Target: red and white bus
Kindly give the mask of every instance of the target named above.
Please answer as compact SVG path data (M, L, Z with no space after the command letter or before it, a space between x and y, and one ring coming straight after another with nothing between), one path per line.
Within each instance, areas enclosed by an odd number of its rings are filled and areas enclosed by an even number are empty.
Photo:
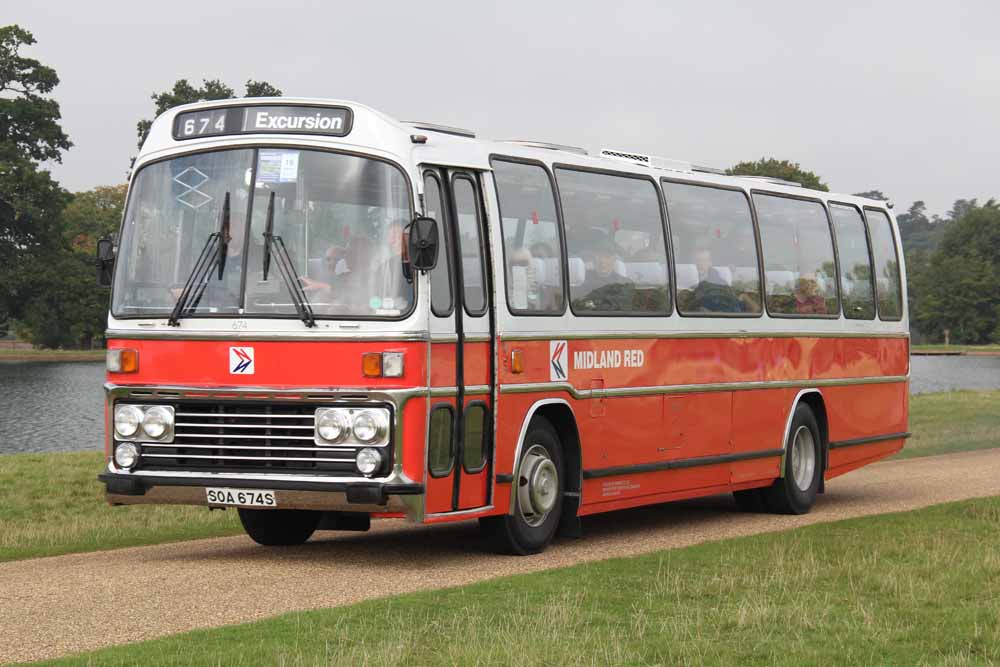
M221 101L178 107L157 118L136 162L117 248L101 243L102 272L113 285L108 341L106 470L100 475L111 504L175 503L237 508L249 536L267 546L302 543L317 530L365 530L373 517L436 523L476 518L499 549L523 555L543 549L557 533L579 534L581 516L730 491L744 510L807 513L828 480L900 450L908 433L909 342L903 258L894 219L885 202L820 192L773 179L730 176L691 164L621 151L588 151L538 142L485 140L458 128L397 120L354 102L275 98Z

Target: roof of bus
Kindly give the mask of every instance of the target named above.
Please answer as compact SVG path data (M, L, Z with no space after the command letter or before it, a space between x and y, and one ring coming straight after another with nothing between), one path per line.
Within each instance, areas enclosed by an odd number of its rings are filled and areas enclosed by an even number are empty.
M420 122L400 121L366 105L347 100L289 97L271 98L242 98L202 102L174 107L157 117L141 150L137 164L156 158L167 152L172 152L182 145L192 147L215 145L221 140L236 144L258 143L269 136L288 140L288 134L268 134L214 136L206 139L175 139L172 133L175 118L178 114L199 109L259 105L349 107L354 119L348 136L336 138L337 143L390 154L402 158L412 156L415 164L428 163L489 170L491 157L505 156L538 161L550 165L574 166L643 175L656 179L674 179L829 200L862 206L891 207L890 203L852 195L818 191L795 184L774 179L729 175L690 163L631 151L615 149L619 156L592 154L583 149L537 141L509 141L480 138L470 131ZM308 144L329 141L329 137L297 134L296 139Z

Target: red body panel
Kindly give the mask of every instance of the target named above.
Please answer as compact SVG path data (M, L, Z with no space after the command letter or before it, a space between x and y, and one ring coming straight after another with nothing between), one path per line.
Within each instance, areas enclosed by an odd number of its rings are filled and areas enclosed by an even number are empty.
M491 474L511 474L522 427L533 405L549 398L568 404L579 428L583 471L782 448L791 407L800 389L817 380L827 413L830 441L838 442L907 431L908 388L905 381L823 386L823 382L908 375L908 338L742 337L736 338L696 338L568 340L566 379L552 377L549 341L500 341L497 373L501 386L539 384L538 392L504 393L495 413L495 465L473 475L461 473L457 506L453 501L455 473L434 480L426 472L427 398L411 398L403 409L403 442L396 454L409 478L426 484L425 511L428 523L470 517L469 513L449 518L447 512L484 506L490 501ZM371 390L425 386L441 389L489 385L489 343L466 343L464 379L456 378L455 343L431 344L429 368L427 343L119 340L109 341L109 348L131 347L139 350L139 372L107 375L110 382L121 385L218 387L300 390L340 388ZM779 474L780 456L693 467L584 479L580 515L768 484ZM902 439L830 449L827 479L898 451ZM404 378L363 378L361 371L361 353L390 350L406 353ZM255 372L251 376L230 373L229 347L254 347ZM492 489L492 514L507 511L512 485L503 482ZM555 379L582 391L597 390L592 398L575 399L571 391L549 385ZM638 387L650 388L643 396L607 396L599 392ZM513 373L508 365L512 349L522 351L525 372ZM721 390L712 386L724 383L786 383L794 386L733 387ZM445 403L457 407L454 394L430 398L430 405ZM463 402L492 401L490 394L471 394ZM686 392L677 385L696 385Z

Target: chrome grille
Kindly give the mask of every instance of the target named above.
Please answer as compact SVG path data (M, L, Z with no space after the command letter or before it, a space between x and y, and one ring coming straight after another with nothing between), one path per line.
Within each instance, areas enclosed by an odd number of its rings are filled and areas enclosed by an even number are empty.
M176 402L174 442L167 444L142 442L142 460L138 470L241 471L280 471L325 474L333 473L356 475L355 454L359 448L352 445L334 446L317 446L314 441L314 415L316 408L326 405L290 403L232 403Z

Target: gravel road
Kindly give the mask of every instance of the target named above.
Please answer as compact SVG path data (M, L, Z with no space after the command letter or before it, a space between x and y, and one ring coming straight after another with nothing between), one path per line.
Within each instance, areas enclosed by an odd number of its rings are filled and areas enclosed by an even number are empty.
M257 546L244 536L0 563L0 662L37 660L200 628L245 622L295 610L345 605L366 599L469 583L489 578L645 552L859 516L907 510L966 498L1000 495L1000 449L880 463L831 481L812 514L799 517L739 514L728 495L621 512L585 519L583 540L560 540L540 556L517 558L484 553L474 521L435 527L412 526L398 521L376 522L369 533L322 533L302 547L273 550Z

